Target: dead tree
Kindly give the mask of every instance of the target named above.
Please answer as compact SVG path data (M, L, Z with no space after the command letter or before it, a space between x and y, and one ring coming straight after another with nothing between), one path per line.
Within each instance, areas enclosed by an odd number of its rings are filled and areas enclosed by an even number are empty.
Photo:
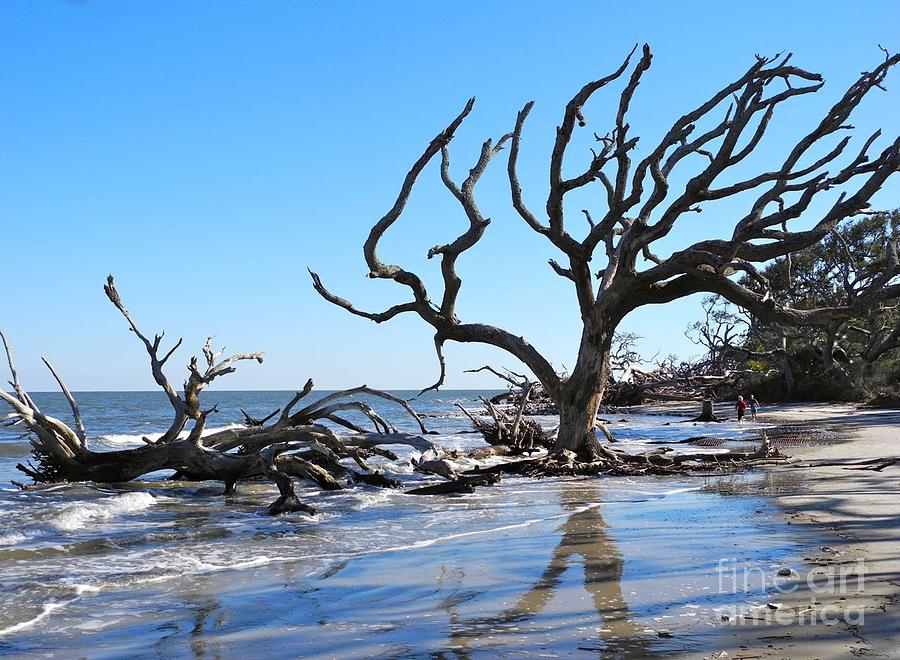
M181 339L165 353L161 352L162 332L151 339L144 335L127 310L110 275L105 287L106 295L123 316L149 355L153 379L164 390L175 413L172 424L158 439L144 438L144 446L116 451L92 450L78 403L50 362L44 359L70 406L75 427L42 412L20 382L11 348L0 332L8 362L13 392L0 391L0 398L13 409L6 423L20 426L31 439L33 459L16 467L37 482L75 481L124 482L158 470L171 470L179 479L223 481L226 494L233 493L238 480L268 476L278 487L281 496L268 508L272 514L288 511L314 512L313 508L299 501L294 491L294 478L309 480L326 490L337 490L357 481L384 486L400 486L370 468L365 460L375 454L397 458L379 445L407 444L423 452L434 447L425 437L400 433L365 402L353 398L360 395L388 400L403 407L416 421L423 435L429 431L409 404L393 395L363 386L329 394L297 410L299 403L313 391L312 379L280 411L278 418L268 425L275 413L257 421L245 412L247 427L203 434L208 416L218 411L215 406L203 409L200 394L215 379L234 372L239 361L264 361L261 353L238 354L224 358L212 349L209 339L203 349L203 360L191 357L182 392L175 389L163 369L181 343ZM370 419L373 429L366 429L339 416L339 412L354 410ZM352 435L341 436L320 423L323 419L351 429ZM360 471L341 464L351 460Z
M738 307L733 312L730 302L719 296L705 296L702 302L704 318L689 325L685 334L691 341L703 347L707 351L701 362L702 371L708 375L726 377L719 386L737 386L742 377L770 376L775 372L779 373L784 381L786 390L790 394L794 386L794 367L791 362L784 328L778 323L769 323L761 327L747 311ZM764 373L750 370L747 364L751 360L776 367ZM749 346L757 344L769 346L768 350L752 350Z
M634 332L616 332L613 337L609 357L609 366L612 373L624 374L636 364L640 363L643 359L637 349L637 344L643 338Z
M741 346L745 344L751 329L751 320L739 307L733 311L729 302L716 296L706 296L702 301L703 318L689 325L685 332L685 336L706 351L703 366L704 371L712 375L720 375L734 368L736 360L731 350L735 346Z
M761 318L794 325L819 326L858 315L900 295L896 248L889 266L850 305L805 309L788 306L773 297L756 266L795 252L824 239L842 220L867 212L869 199L900 166L900 140L891 141L878 155L869 156L881 132L870 135L853 155L841 161L850 141L849 135L829 145L825 155L817 156L831 137L849 130L851 113L874 87L881 89L887 73L900 59L893 54L857 79L817 124L791 147L781 163L749 177L739 166L757 149L777 108L794 98L820 91L823 76L791 65L791 56L758 57L745 72L674 122L658 144L641 150L642 157L633 165L638 138L631 136L627 113L653 56L645 44L636 65L631 68L632 52L614 73L584 85L566 105L549 160L549 193L543 213L535 213L525 201L517 173L525 122L534 104L529 101L518 115L513 131L496 141L487 140L466 179L460 185L451 177L449 143L474 106L474 98L429 144L406 175L394 205L374 225L363 247L370 278L390 279L409 288L412 299L381 312L363 311L328 290L316 273L311 272L315 289L327 300L356 315L380 323L405 313L415 313L432 326L441 374L430 390L443 384L445 369L442 347L446 341L487 343L511 353L531 370L560 408L559 449L595 451L594 417L608 380L610 348L618 323L639 306L663 304L700 292L718 294ZM573 283L583 326L576 364L568 377L560 377L549 361L519 334L499 327L459 319L455 310L461 282L455 266L459 256L477 243L490 223L475 200L475 187L489 163L509 144L508 174L513 208L531 229L547 239L562 254L563 262L549 261L555 273ZM422 278L404 267L382 261L377 248L386 231L400 218L420 174L439 153L441 180L465 212L469 227L455 239L429 249L428 257L440 257L444 288L439 300L431 297ZM756 195L743 216L730 220L731 238L702 240L666 256L653 251L686 218L712 203L747 193ZM575 128L587 125L583 107L594 94L629 72L609 131L596 132L597 146L585 168L572 176L564 171L564 162ZM602 213L585 212L577 228L567 219L566 196L597 181L606 203ZM810 209L822 192L837 188L843 191L816 216ZM803 216L809 229L789 230L789 224ZM739 273L760 284L754 289L738 281Z

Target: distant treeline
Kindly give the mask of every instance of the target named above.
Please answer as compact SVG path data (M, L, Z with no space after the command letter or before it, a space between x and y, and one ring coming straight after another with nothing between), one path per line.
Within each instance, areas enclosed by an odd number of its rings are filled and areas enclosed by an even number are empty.
M900 304L895 300L884 303L865 315L849 317L818 327L767 322L715 295L703 299L704 318L688 326L687 335L706 350L704 357L690 365L697 374L744 373L744 385L755 388L757 395L769 400L829 400L858 401L881 405L900 405ZM896 265L900 222L900 209L889 212L867 214L840 225L818 244L774 261L762 270L746 272L741 279L743 284L769 296L780 304L804 309L852 305L875 277Z

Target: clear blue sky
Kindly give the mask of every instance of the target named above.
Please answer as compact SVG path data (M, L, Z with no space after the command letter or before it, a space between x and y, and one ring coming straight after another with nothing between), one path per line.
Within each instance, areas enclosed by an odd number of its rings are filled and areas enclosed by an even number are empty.
M474 161L482 139L509 131L523 102L535 99L521 162L523 184L533 207L543 205L549 148L566 100L585 82L614 69L635 42L650 42L655 61L635 99L632 126L645 148L684 111L745 69L755 54L794 50L796 64L823 73L829 82L817 98L803 96L775 121L754 165L769 167L858 74L882 58L876 44L900 50L898 2L384 2L180 2L8 0L0 4L0 219L4 281L0 323L14 344L25 383L34 390L53 388L38 359L43 353L55 362L73 389L152 389L145 353L101 291L107 273L115 273L123 297L145 332L165 329L170 337L184 336L187 347L169 368L179 383L191 350L212 333L232 351L265 350L266 364L243 366L223 387L293 389L312 375L320 386L418 387L431 383L436 373L430 328L413 316L378 326L324 303L311 289L305 267L314 266L333 290L372 310L405 299L402 286L366 280L360 247L371 225L389 207L409 166L430 138L474 95L479 102L454 143L454 165L460 179ZM558 365L572 367L579 330L574 294L545 264L554 253L510 209L502 159L480 183L480 205L493 222L484 240L459 261L464 282L459 311L462 320L495 322L526 336ZM456 235L465 224L431 167L403 219L387 234L383 254L423 271L436 288L437 263L425 260L426 249ZM693 299L637 312L624 326L643 335L645 352L694 353L682 332L699 307ZM495 386L494 379L460 373L488 362L515 367L515 360L485 346L448 344L448 387ZM900 132L900 72L893 72L886 94L874 93L854 121L862 132L881 125L891 139ZM690 218L668 247L729 231L737 206ZM609 95L588 107L589 130L606 131L611 121ZM900 205L897 179L875 199L883 206ZM574 171L588 156L582 141L569 162Z

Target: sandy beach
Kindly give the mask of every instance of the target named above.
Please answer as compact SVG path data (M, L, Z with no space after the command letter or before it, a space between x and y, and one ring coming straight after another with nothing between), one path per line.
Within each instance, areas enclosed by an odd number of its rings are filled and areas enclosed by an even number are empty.
M754 618L738 618L721 627L711 646L690 656L708 658L830 658L868 656L900 657L900 517L900 486L896 464L875 472L876 465L852 465L877 458L897 456L900 437L900 411L867 409L844 404L794 404L765 409L761 422L818 424L846 434L849 442L786 449L798 462L790 466L767 468L776 473L796 473L803 477L797 491L772 496L788 523L828 540L816 552L805 558L806 574L793 575L780 584L780 594L760 609ZM694 406L659 406L667 412L693 412ZM730 406L717 406L717 413L733 417Z

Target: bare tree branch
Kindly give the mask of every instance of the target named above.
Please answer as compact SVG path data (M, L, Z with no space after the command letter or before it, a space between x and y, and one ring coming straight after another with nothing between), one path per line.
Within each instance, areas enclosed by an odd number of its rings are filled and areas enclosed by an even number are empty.
M423 434L428 432L420 417L410 406L406 401L386 392L362 385L358 387L339 391L326 396L294 413L287 420L287 426L297 426L323 415L326 406L338 400L358 394L363 394L384 399L401 406L417 422ZM324 415L330 414L326 412Z
M292 399L286 404L282 410L278 421L276 427L282 427L286 425L291 414L292 409L296 406L298 402L309 394L312 390L314 386L313 378L309 378L300 392L299 390Z
M525 340L497 327L480 324L462 324L456 316L456 302L462 282L455 269L459 255L473 246L483 235L491 220L483 217L474 197L474 189L490 161L511 139L515 150L516 133L504 135L495 146L491 140L484 141L478 160L463 184L458 186L451 178L449 144L455 132L463 120L471 111L475 99L471 100L451 124L434 138L406 176L397 200L391 210L375 224L364 246L364 253L372 278L391 279L411 289L414 300L391 308L381 314L359 311L348 301L330 292L315 272L310 271L315 290L328 301L358 316L381 322L404 312L414 312L436 329L435 346L441 371L437 383L424 390L435 389L443 383L446 367L441 346L447 341L488 343L510 351L537 373L543 374L550 384L559 381L550 363ZM398 219L410 196L414 183L424 167L439 152L441 152L441 177L444 184L461 205L469 221L469 228L452 242L432 248L427 255L430 259L440 254L444 291L440 306L433 304L420 277L398 266L380 262L376 253L378 243L386 230ZM591 276L585 266L588 282Z
M476 369L464 370L464 373L478 373L483 371L487 371L491 373L515 387L524 389L532 382L524 375L520 374L504 369L505 373L499 371L489 365L486 365Z
M79 406L62 379L47 359L42 356L42 360L48 368L56 380L71 409L75 424L75 432L81 443L82 449L87 449L87 437Z

